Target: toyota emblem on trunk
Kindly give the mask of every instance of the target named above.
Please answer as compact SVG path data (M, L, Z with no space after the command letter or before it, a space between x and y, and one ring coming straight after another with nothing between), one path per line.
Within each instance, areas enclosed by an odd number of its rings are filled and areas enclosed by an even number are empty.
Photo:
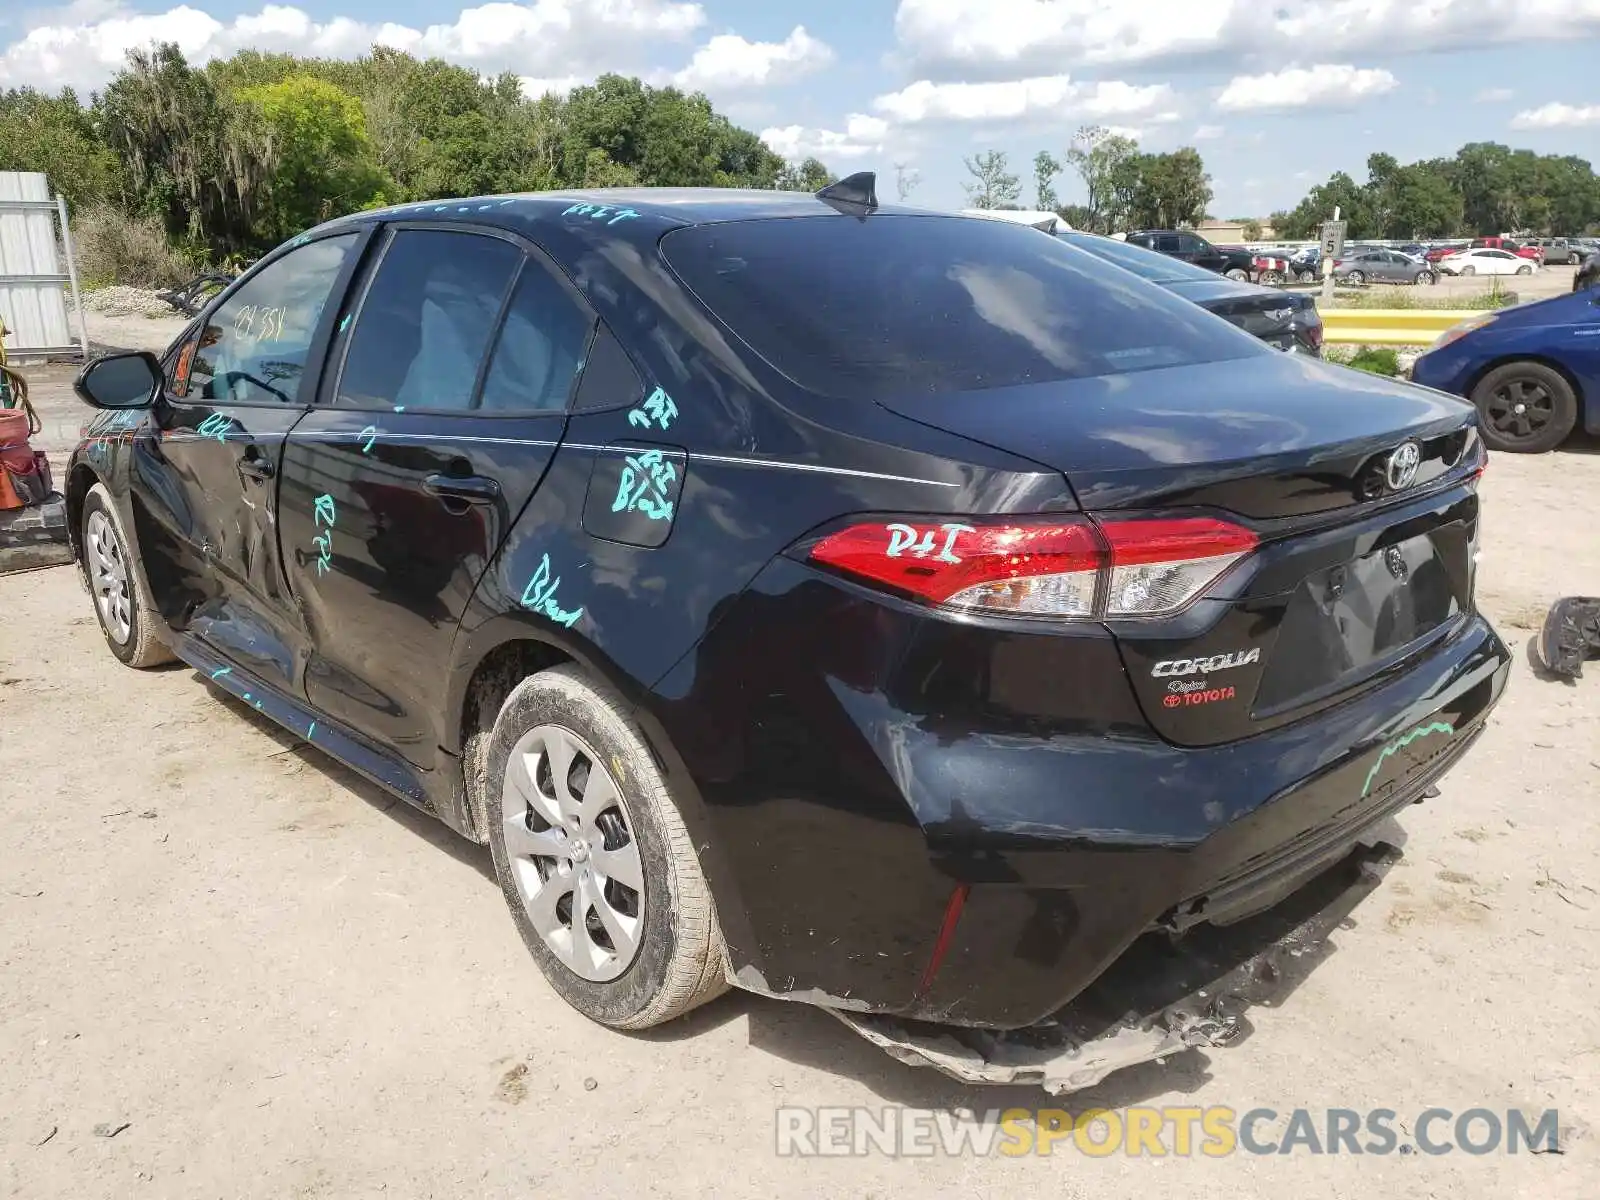
M1396 491L1405 489L1414 482L1419 469L1422 455L1420 444L1415 441L1408 441L1403 443L1389 455L1385 465L1385 479L1389 488Z

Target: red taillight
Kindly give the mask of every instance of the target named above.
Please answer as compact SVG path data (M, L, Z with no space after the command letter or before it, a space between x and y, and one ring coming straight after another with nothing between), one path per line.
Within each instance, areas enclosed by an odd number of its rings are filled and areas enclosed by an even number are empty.
M811 559L935 604L1052 616L1090 616L1105 551L1091 524L1071 519L981 526L958 521L856 524L823 538L810 552Z
M1084 619L1100 616L1116 619L1167 616L1181 610L1256 546L1258 538L1247 529L1210 517L1105 521L1098 525L1085 518L1073 517L997 523L953 520L855 524L822 538L810 551L810 560L938 606L1003 614Z

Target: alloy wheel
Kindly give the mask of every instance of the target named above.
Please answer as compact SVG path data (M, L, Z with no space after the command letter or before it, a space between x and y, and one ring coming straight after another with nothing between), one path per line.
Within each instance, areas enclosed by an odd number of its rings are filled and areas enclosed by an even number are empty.
M106 514L98 509L91 513L86 524L85 535L91 586L102 621L107 631L118 645L125 645L131 636L132 626L128 570L114 529Z
M1491 427L1508 442L1528 442L1537 437L1555 419L1555 399L1549 390L1537 381L1529 379L1511 379L1495 390L1487 400L1484 414Z
M621 790L598 755L569 729L542 724L521 735L508 757L502 788L503 844L516 887L529 920L553 954L573 973L591 982L608 982L624 973L636 957L644 927L645 896L641 853Z

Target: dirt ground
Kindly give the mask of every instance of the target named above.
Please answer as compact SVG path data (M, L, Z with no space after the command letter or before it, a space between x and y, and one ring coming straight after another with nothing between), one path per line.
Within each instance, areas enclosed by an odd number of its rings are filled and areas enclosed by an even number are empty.
M1336 949L1279 1008L1252 1013L1256 1033L1238 1045L1126 1071L1065 1102L1072 1109L1154 1104L1396 1109L1404 1132L1425 1107L1560 1110L1564 1154L1171 1159L1080 1156L795 1159L775 1153L777 1106L1038 1107L1052 1102L1033 1088L977 1089L892 1061L821 1011L734 993L655 1034L617 1035L577 1017L543 982L509 921L486 854L362 781L180 666L139 674L111 658L72 567L0 577L0 1160L0 1195L23 1197L522 1197L559 1192L580 1195L1103 1197L1593 1197L1600 1107L1600 890L1600 662L1575 686L1536 678L1524 650L1547 605L1562 593L1600 592L1600 543L1584 499L1600 496L1600 447L1588 444L1548 456L1495 456L1482 486L1488 507L1479 599L1520 653L1508 692L1484 738L1444 782L1442 796L1404 814L1408 855L1333 939ZM58 372L39 373L48 418L73 427L79 419Z

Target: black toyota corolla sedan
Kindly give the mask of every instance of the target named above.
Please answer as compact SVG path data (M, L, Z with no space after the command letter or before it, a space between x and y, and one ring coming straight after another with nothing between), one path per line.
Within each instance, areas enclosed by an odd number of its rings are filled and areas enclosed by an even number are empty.
M1200 305L1277 349L1318 357L1322 355L1323 325L1312 296L1231 279L1167 255L1116 239L1077 231L1056 233L1054 237L1134 273Z
M99 409L67 472L77 552L111 651L132 667L176 656L224 691L490 850L513 920L553 988L593 1020L632 1030L674 1018L730 985L828 1007L886 1046L927 1029L1062 1030L1058 1015L1138 945L1189 945L1321 887L1381 819L1424 795L1478 735L1505 682L1509 654L1472 600L1482 451L1470 406L1438 393L1280 353L1176 295L1027 227L877 205L867 176L819 193L651 190L522 195L404 206L337 219L284 244L209 305L164 356L113 355L85 368L78 390ZM1096 1059L1076 1058L1067 1088L1215 1030L1174 1007Z

